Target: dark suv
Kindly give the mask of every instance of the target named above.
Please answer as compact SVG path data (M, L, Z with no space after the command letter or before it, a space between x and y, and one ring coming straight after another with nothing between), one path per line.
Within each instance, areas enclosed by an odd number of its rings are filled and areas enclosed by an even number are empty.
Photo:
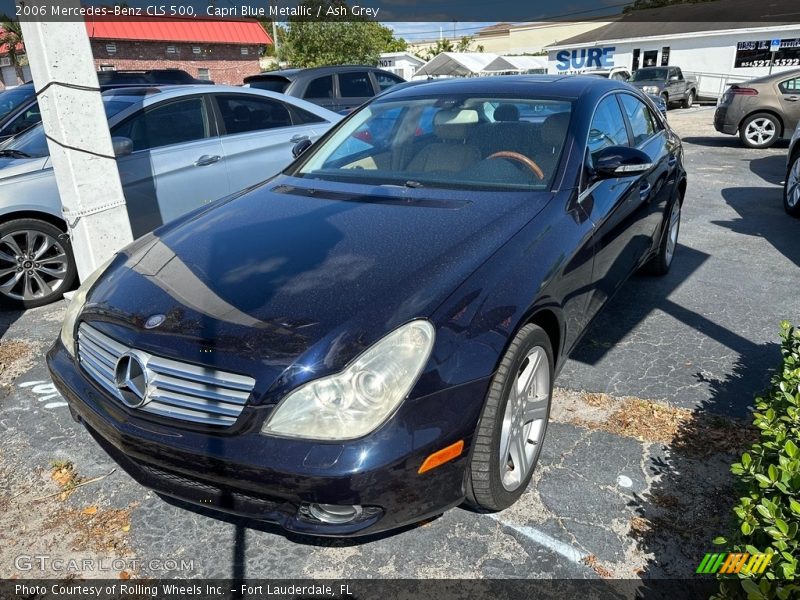
M301 69L290 69L274 71L246 77L243 82L251 87L282 93L307 100L333 111L346 113L361 105L377 94L399 83L404 82L402 78L390 72L369 66L330 66Z
M22 132L42 121L33 83L29 82L0 93L0 142L1 142ZM99 87L102 91L115 88L165 85L210 84L214 82L193 78L188 72L178 69L155 69L134 71L122 70L97 71Z

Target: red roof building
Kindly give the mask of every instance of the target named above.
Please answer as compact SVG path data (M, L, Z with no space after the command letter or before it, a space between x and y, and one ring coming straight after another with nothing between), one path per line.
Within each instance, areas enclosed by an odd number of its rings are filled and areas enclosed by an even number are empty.
M259 56L263 46L272 44L272 40L258 21L242 20L150 18L143 17L123 21L87 20L86 26L98 70L137 70L175 68L183 69L195 77L225 84L241 84L245 76L260 73Z

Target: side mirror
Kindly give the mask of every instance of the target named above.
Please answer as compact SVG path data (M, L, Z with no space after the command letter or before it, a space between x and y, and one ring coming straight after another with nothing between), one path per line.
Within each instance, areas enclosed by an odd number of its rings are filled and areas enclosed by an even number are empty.
M295 158L299 157L303 153L312 145L311 139L306 138L297 142L292 149L292 153Z
M130 138L124 137L112 137L112 144L114 155L117 157L121 157L129 155L133 152L133 142Z
M593 158L594 176L599 179L622 177L639 174L650 170L653 166L649 156L641 150L624 146L612 146L603 149Z

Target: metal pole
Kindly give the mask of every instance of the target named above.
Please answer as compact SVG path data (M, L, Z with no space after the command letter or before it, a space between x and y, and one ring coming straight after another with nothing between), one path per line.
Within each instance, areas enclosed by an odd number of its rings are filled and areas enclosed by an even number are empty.
M96 268L133 239L121 184L100 92L86 26L83 21L61 22L36 22L20 20L34 84L37 91L42 120L62 206L62 211L71 239L79 276L83 280ZM78 9L80 0L62 0L61 5ZM44 5L43 0L26 0L26 6Z

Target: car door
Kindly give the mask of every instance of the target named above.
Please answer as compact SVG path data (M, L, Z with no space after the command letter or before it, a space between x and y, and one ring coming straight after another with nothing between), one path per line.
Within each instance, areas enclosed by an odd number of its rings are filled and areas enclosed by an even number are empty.
M780 101L785 117L784 137L790 138L800 120L800 77L795 77L779 82L778 87L780 94Z
M315 140L328 129L329 123L320 117L291 103L252 94L220 93L214 95L220 128L223 155L232 191L237 191L258 183L276 174L293 160L292 149L295 144L304 138Z
M669 68L668 72L667 91L670 99L674 99L682 97L684 92L682 83L680 80L678 68Z
M112 128L112 137L130 138L133 148L132 153L117 160L134 236L139 236L200 206L226 196L230 189L223 158L223 150L212 115L210 101L202 95L197 94L167 100L147 107Z
M337 112L351 111L363 104L373 97L375 93L369 72L365 70L363 71L349 71L338 73L338 93L337 97L338 101L338 105Z
M647 204L652 188L647 173L604 179L593 179L590 175L585 184L582 203L592 207L591 218L595 225L594 243L593 290L588 309L590 318L599 310L640 263L650 238L647 231ZM593 159L601 149L611 146L631 146L630 132L627 120L622 111L618 94L612 94L603 98L597 105L590 129L586 152L587 170L591 175Z
M303 99L328 109L329 110L336 112L338 108L338 102L335 96L333 75L330 74L317 77L308 82L302 96Z

